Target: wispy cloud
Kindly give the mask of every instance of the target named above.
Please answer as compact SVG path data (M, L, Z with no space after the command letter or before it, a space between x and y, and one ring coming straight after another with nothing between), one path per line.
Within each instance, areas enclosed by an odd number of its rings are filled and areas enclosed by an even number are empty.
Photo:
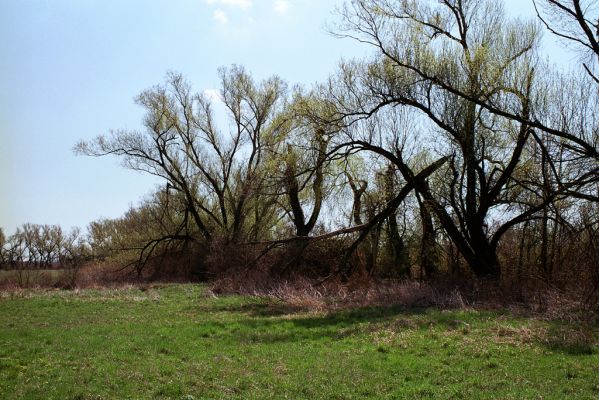
M290 1L286 0L275 0L274 3L274 10L276 13L283 14L288 12L291 7L291 5Z
M208 4L213 4L230 7L234 8L247 9L251 7L252 7L252 0L206 0L207 5Z
M228 22L228 18L226 13L222 10L220 9L218 9L214 11L213 15L213 19L218 22L222 24L226 24Z
M207 98L214 102L222 102L222 99L220 91L216 89L205 89L203 93Z

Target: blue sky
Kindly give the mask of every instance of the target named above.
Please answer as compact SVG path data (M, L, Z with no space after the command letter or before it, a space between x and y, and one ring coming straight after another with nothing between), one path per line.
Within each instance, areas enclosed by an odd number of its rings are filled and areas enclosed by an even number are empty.
M0 0L0 220L0 226L9 234L25 222L85 227L90 221L103 217L117 217L152 190L157 181L143 175L123 169L114 158L89 158L74 155L71 149L78 140L91 138L112 129L137 129L140 125L143 111L134 104L133 97L144 89L161 82L169 69L182 72L198 91L218 87L217 68L235 63L242 64L258 79L277 74L290 83L310 84L326 78L340 59L368 54L369 50L351 41L335 39L326 33L325 24L334 20L332 10L342 1L332 0L37 0ZM506 8L516 15L532 17L531 1L506 1Z

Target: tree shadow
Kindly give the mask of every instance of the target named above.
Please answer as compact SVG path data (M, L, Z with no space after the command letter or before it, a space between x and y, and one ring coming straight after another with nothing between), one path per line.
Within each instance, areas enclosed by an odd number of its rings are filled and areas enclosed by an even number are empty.
M230 323L220 322L213 328L214 336L227 337L241 343L288 343L302 341L342 340L354 336L367 334L383 329L390 329L398 332L408 330L429 329L433 327L447 331L456 330L467 330L472 326L485 326L496 318L500 318L503 314L514 316L508 311L494 310L490 311L464 312L457 310L448 312L436 308L410 307L403 305L371 306L315 312L311 307L294 305L270 299L257 298L249 300L229 299L220 298L202 308L203 312L230 313L234 320ZM574 324L561 321L552 321L545 332L538 336L539 344L551 351L560 352L570 355L592 355L598 352L599 325L595 324ZM237 327L231 329L232 324Z
M597 324L581 323L575 325L558 322L552 322L543 338L541 338L541 343L548 349L552 351L559 352L570 355L591 355L599 353L599 327Z
M249 317L239 322L248 327L247 334L242 340L252 342L266 343L308 341L320 341L324 339L339 340L376 330L383 324L387 323L405 311L397 307L369 307L345 311L336 311L319 314L305 314L304 310L298 311L279 306L273 307L253 309L248 315ZM274 316L284 318L272 318Z
M385 306L371 306L345 310L330 311L322 313L309 313L306 308L292 306L282 303L247 303L222 306L218 309L239 315L235 323L241 328L232 333L238 341L245 343L272 343L305 341L338 340L377 331L387 326L396 331L426 329L435 326L448 330L463 329L469 323L456 319L460 317L454 312L446 313L437 310L424 308L407 308L401 305ZM486 319L487 315L468 315L470 323L474 319ZM229 335L230 330L224 329L222 334Z
M190 306L186 309L198 311L198 309L205 313L220 313L225 312L233 314L241 314L252 317L261 318L277 317L310 311L305 307L291 305L286 303L260 299L255 301L238 303L230 303L217 301L213 303L203 304L198 307L197 305Z

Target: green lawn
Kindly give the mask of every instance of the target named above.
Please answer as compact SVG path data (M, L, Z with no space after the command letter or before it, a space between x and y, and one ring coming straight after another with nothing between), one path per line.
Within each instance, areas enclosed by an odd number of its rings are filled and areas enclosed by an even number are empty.
M142 290L134 288L114 290L3 292L0 299L0 399L171 399L236 398L342 399L349 398L488 398L599 399L599 327L595 325L565 324L511 316L507 313L390 308L372 308L326 313L296 310L271 300L243 297L214 298L206 295L200 285L170 285Z

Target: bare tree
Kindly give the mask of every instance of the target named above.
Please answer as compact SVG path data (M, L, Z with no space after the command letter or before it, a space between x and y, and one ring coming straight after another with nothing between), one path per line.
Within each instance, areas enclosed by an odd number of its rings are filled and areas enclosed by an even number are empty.
M177 193L184 203L183 217L178 229L162 237L154 238L150 249L163 240L200 240L209 242L215 237L221 237L227 242L238 242L246 233L248 223L256 224L261 221L248 221L251 209L255 208L262 191L268 148L279 142L286 121L276 118L285 101L286 85L275 76L257 84L242 67L234 66L229 69L221 69L220 105L226 110L232 129L226 133L218 129L212 100L205 95L192 93L190 86L180 74L168 73L165 84L143 91L136 100L146 111L143 131L114 131L108 136L99 136L90 142L82 141L76 147L77 153L94 156L116 155L120 157L125 167L157 176L165 180L167 192Z
M537 16L548 30L567 44L571 45L580 52L583 68L594 81L599 85L599 77L595 70L599 61L599 4L594 0L587 1L583 0L533 0Z
M346 119L357 120L371 117L387 106L406 106L418 112L423 124L413 137L424 134L423 130L442 133L445 139L429 149L448 157L445 185L433 188L425 182L415 185L417 192L430 206L435 215L474 272L479 275L497 275L500 271L496 248L502 235L513 226L535 216L557 196L565 196L565 187L545 198L538 199L519 214L510 209L508 217L492 232L488 218L498 212L507 212L514 189L513 176L521 166L524 149L533 136L536 129L561 140L570 151L596 158L597 150L594 143L577 134L553 128L540 122L538 116L546 112L539 109L537 79L538 61L536 57L538 30L534 24L508 21L505 17L500 3L488 1L461 2L445 1L433 6L426 2L397 2L382 0L354 0L342 10L343 21L339 35L353 38L374 46L377 51L374 61L345 63L338 77L329 84L331 95ZM377 152L393 161L408 183L414 175L398 148L375 146L367 141L354 141L354 145ZM569 188L577 187L578 183L572 183Z
M6 260L6 251L5 246L6 242L6 238L4 234L3 230L0 226L0 269L5 268Z

